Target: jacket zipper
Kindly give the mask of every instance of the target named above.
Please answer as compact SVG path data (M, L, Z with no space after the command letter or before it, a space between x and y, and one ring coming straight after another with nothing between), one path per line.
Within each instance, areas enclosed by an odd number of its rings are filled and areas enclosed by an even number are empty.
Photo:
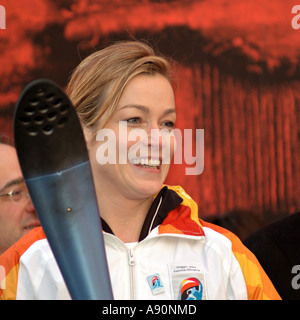
M127 249L128 255L129 268L130 278L130 298L131 300L135 300L134 278L134 267L136 263L135 254L133 249L131 248L129 249ZM153 223L156 216L161 205L162 201L162 197L161 197L158 205L154 215L152 219L152 221L148 231L148 235L151 232Z
M134 251L133 249L129 249L128 251L128 255L129 261L128 259L129 264L129 268L130 284L130 299L133 300L135 299L134 281L134 267L136 263Z

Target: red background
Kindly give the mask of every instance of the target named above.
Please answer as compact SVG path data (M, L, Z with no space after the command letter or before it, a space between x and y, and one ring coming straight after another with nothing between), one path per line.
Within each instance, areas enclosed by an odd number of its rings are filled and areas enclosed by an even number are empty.
M6 29L0 31L0 131L12 137L12 117L15 104L24 85L36 78L50 78L64 87L73 68L92 51L103 47L116 40L134 38L147 40L165 54L178 61L178 87L176 93L179 129L205 129L204 172L197 176L187 176L184 172L186 165L173 165L167 180L171 184L181 184L198 203L200 217L212 219L219 217L219 222L235 231L242 237L243 227L247 233L263 225L300 209L299 187L300 183L299 155L300 117L299 107L300 103L299 87L300 73L299 67L300 31L292 29L291 20L296 15L291 13L294 1L270 0L142 0L83 0L79 1L59 0L0 0L6 11Z

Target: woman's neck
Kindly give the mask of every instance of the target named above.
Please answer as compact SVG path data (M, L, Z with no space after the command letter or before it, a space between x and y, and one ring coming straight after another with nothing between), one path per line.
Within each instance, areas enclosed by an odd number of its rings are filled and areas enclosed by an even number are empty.
M98 195L99 208L101 216L109 226L113 232L115 236L125 243L128 242L134 242L138 241L142 227L144 223L145 218L152 203L153 198L141 199L140 200L120 199L120 194L116 197L112 197L112 195L107 196L104 192Z

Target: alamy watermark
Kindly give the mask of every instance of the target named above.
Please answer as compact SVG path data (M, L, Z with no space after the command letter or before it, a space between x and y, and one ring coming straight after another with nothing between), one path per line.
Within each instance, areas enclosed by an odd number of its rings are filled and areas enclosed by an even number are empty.
M138 165L154 167L158 167L162 164L170 164L173 156L174 164L186 164L185 175L200 175L204 169L204 129L196 129L194 138L192 129L187 129L181 130L176 128L171 130L163 129L151 129L150 135L146 130L138 128L128 130L126 121L120 121L118 133L111 129L106 128L99 130L96 136L97 141L102 142L97 149L96 154L97 162L102 165L107 163L110 164L127 164L128 162L134 165Z
M300 288L300 265L295 265L292 269L291 273L293 274L297 274L292 278L292 280L291 284L293 289L295 290L299 290Z
M293 14L297 14L292 18L291 23L293 29L296 30L300 29L300 5L294 5L292 8L291 13Z
M6 29L6 11L4 6L0 5L0 29Z
M5 280L6 274L4 266L0 265L0 289L6 289L6 285Z

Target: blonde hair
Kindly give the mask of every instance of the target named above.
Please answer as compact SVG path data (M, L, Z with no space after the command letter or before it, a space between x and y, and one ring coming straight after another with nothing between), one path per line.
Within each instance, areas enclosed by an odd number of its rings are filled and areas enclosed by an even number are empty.
M170 60L160 55L156 55L153 49L146 44L138 41L122 41L114 44L106 48L92 54L82 61L74 71L71 77L67 88L67 92L74 106L83 125L91 129L96 124L103 128L109 120L116 109L118 103L126 85L132 77L142 74L147 74L151 75L158 73L166 77L172 85L173 79Z

